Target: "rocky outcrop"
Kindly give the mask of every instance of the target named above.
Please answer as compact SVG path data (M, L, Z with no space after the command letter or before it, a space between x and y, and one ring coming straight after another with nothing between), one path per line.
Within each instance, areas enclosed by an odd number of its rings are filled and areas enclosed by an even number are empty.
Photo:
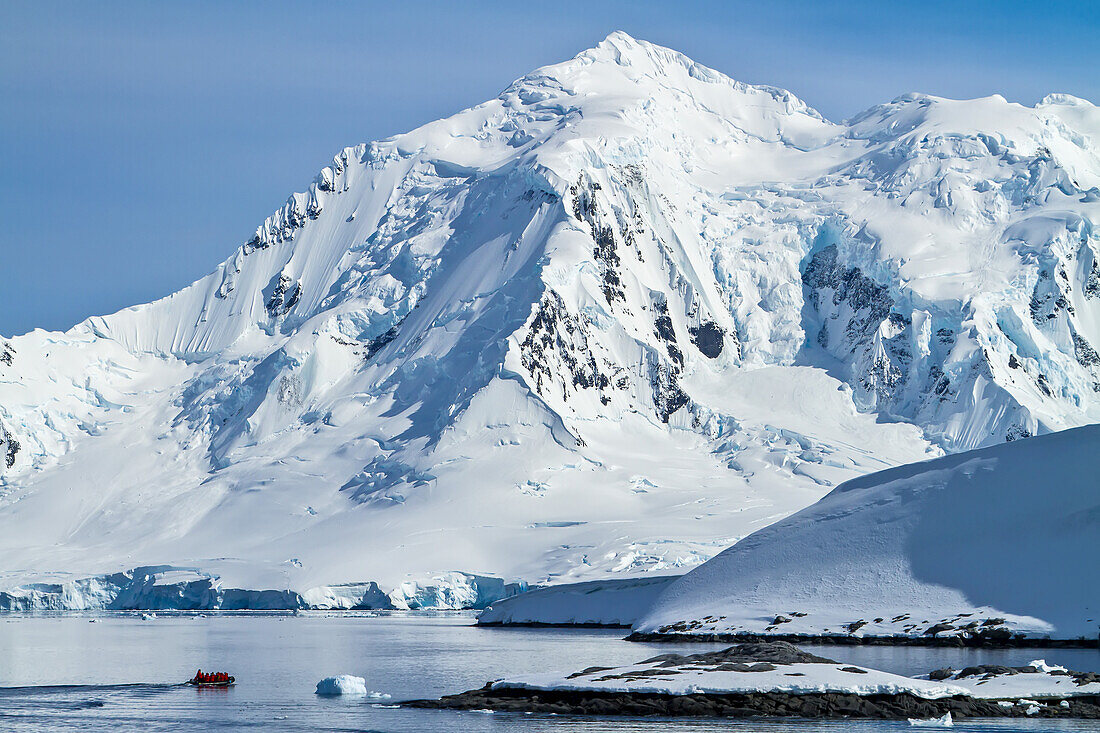
M0 456L2 456L5 466L10 469L14 466L17 454L19 453L21 446L20 442L13 436L9 433L2 423L0 423Z
M639 693L556 690L537 691L500 688L488 686L434 700L413 700L400 703L406 707L574 715L595 715L746 718L763 716L806 718L936 719L948 713L959 718L1029 718L1100 719L1100 697L1081 697L1068 701L1067 706L1045 704L1030 714L1028 706L1005 706L996 702L965 697L928 700L908 694L862 696L848 693L795 694L780 692L672 695Z
M922 678L909 678L838 662L803 651L786 642L743 643L720 651L689 655L665 654L625 667L592 666L568 675L490 682L482 688L431 700L415 700L402 703L410 707L583 715L684 716L739 718L759 716L815 718L931 719L950 715L961 718L1038 717L1100 719L1100 694L1094 693L1099 675L1074 672L1039 661L1023 668L988 665L961 670L938 669ZM1022 687L997 686L1016 674L1027 677ZM986 692L977 692L983 684L991 685ZM1065 679L1073 684L1059 687Z
M281 272L277 279L273 281L270 293L266 301L265 307L271 318L278 318L290 312L298 302L302 293L301 284Z

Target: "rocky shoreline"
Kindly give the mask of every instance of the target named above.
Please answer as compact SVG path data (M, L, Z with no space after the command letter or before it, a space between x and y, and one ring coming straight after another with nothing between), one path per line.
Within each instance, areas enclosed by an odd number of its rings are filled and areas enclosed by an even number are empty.
M738 633L734 634L714 633L710 634L634 632L625 637L625 641L669 643L698 642L713 643L787 642L792 644L855 646L861 645L900 646L962 647L973 648L1100 648L1100 639L1053 639L1010 634L978 634L967 636L860 636L844 634L829 635L767 634Z
M1074 671L1038 660L1023 666L980 665L957 670L945 667L914 678L830 660L781 641L767 641L690 655L664 654L630 665L615 667L593 666L569 674L542 673L488 682L484 687L432 700L411 700L400 704L420 708L579 715L675 716L743 718L756 716L814 718L931 719L948 715L958 718L1053 718L1100 719L1100 674Z
M936 718L950 712L955 718L1005 718L1020 717L1100 719L1100 696L1072 698L1065 708L1059 704L1038 706L1037 712L1018 705L1007 707L995 701L958 697L930 700L907 694L862 696L848 693L795 694L779 692L760 692L744 694L699 694L677 695L646 693L557 690L536 690L493 687L490 682L485 687L433 700L411 700L399 704L407 707L550 714L741 718L758 716L814 718L868 718L881 719Z

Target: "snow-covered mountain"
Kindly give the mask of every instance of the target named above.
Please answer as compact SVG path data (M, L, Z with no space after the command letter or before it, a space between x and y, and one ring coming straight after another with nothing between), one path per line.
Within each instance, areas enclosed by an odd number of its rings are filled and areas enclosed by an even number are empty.
M1095 641L1100 630L1100 564L1095 560L1100 541L1100 426L1093 425L887 470L846 482L814 505L748 537L667 587L637 625L638 631L701 634L830 635L989 638L1003 640L1015 635Z
M673 51L616 33L569 61L537 70L513 83L496 99L392 139L345 149L212 274L168 298L81 323L66 333L35 331L0 344L0 553L4 585L93 575L153 565L183 568L229 587L307 591L339 583L375 581L401 599L435 598L424 584L453 588L460 571L534 583L691 568L737 539L816 500L841 480L900 463L1100 420L1100 204L1100 113L1087 101L1054 94L1032 109L994 97L963 102L908 94L841 124L830 122L787 91L736 82Z

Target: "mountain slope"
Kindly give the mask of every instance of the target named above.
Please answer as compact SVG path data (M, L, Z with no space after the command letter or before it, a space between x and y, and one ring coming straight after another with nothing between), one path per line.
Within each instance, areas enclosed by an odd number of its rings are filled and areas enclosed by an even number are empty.
M52 573L97 574L153 563L192 568L246 588L309 588L338 582L379 581L384 587L454 569L539 582L691 567L739 537L812 502L841 480L898 463L1095 421L1100 413L1100 268L1093 224L1100 206L1099 115L1089 102L1058 96L1030 109L995 98L961 102L911 95L834 125L785 90L741 84L669 50L617 34L569 61L534 71L487 103L389 140L346 149L214 273L166 299L84 322L64 334L36 331L6 343L0 362L0 438L7 465L0 484L0 549L8 559L8 585Z
M643 632L725 633L940 637L991 635L996 640L1016 635L1094 640L1100 628L1100 571L1094 557L1100 542L1100 496L1096 492L1100 426L1087 426L1010 445L1001 445L884 471L844 483L813 506L751 535L669 586L635 628Z

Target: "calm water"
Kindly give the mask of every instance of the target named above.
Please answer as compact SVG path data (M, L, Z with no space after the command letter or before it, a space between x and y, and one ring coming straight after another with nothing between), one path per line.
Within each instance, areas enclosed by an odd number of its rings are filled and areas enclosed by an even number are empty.
M265 615L163 616L148 622L130 614L88 616L0 617L0 731L234 731L238 730L419 732L424 731L543 731L547 732L646 731L909 731L907 723L857 722L742 722L703 720L599 719L396 709L387 705L399 699L437 696L476 687L504 674L626 663L669 651L698 651L720 645L660 645L623 643L620 630L477 629L471 615ZM874 647L814 647L817 652L841 660L914 675L940 666L979 663L1023 664L1039 656L1077 669L1100 671L1100 650L1000 650L978 651ZM322 677L343 673L365 677L369 689L392 697L380 700L318 698L313 689ZM1079 731L1100 729L1096 723L998 722L957 724L955 731ZM173 684L189 678L197 667L233 672L240 683L230 690L198 690Z

